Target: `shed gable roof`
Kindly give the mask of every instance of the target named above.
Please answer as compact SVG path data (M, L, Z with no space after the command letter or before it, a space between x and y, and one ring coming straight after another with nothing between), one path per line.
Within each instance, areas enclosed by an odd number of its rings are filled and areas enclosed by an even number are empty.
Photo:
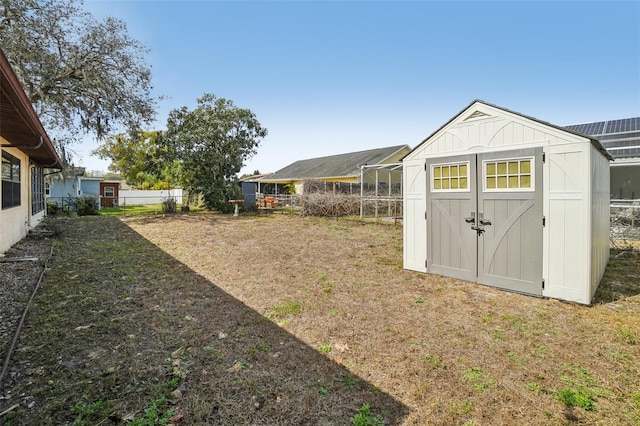
M413 154L423 149L427 146L432 143L440 136L459 123L465 123L482 120L486 120L502 118L508 118L514 121L533 123L540 128L544 128L548 132L575 140L581 140L576 137L589 141L608 158L611 159L610 155L601 143L597 139L590 136L579 133L573 130L546 122L533 117L479 100L474 100L466 107L425 139L412 150L405 158L411 158Z
M367 165L379 164L394 155L403 150L409 151L411 149L406 145L395 146L321 157L297 161L265 177L262 181L283 180L300 180L312 178L347 177L360 176L360 166Z

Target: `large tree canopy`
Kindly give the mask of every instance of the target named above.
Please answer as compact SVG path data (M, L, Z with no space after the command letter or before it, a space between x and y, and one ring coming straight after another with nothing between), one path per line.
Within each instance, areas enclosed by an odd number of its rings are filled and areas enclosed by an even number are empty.
M231 207L227 200L240 197L240 191L236 181L237 176L245 161L255 155L260 142L267 134L267 129L263 128L252 111L236 107L232 101L210 94L206 94L198 100L196 109L190 111L187 106L171 111L168 119L166 136L163 140L170 158L178 160L181 164L183 184L189 189L202 193L207 207L221 211L229 211Z
M124 22L114 18L97 21L87 12L80 8L81 3L77 0L0 0L0 45L12 64L26 92L47 129L59 139L70 141L79 140L86 132L101 139L114 131L127 131L151 122L155 115L155 101L151 96L151 72L144 59L147 49L139 42L129 36Z
M163 137L163 131L137 131L128 136L120 134L108 138L94 153L103 159L111 159L109 170L116 172L130 185L143 188L158 189L178 185L180 181L180 164L175 160L169 160L160 141Z

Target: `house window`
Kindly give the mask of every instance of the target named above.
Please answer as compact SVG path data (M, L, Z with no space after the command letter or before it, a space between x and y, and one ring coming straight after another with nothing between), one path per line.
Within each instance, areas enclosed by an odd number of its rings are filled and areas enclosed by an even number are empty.
M18 206L21 204L21 193L20 172L21 164L19 159L5 152L2 152L2 167L1 171L2 189L2 209L6 209Z
M42 167L33 167L31 172L32 192L32 214L38 213L44 210L45 201L44 196L44 176Z
M105 186L104 189L104 196L107 197L114 197L114 186Z
M484 187L485 191L493 192L502 191L534 191L534 177L533 170L534 158L530 157L529 158L488 161L483 162L484 178Z
M469 191L469 162L461 162L457 163L436 164L431 166L431 188L432 192L448 192Z

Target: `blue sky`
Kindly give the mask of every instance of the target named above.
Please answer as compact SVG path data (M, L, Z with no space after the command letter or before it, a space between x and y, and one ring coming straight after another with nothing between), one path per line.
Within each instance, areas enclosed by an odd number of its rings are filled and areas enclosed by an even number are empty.
M151 49L147 59L152 68L155 95L167 97L160 102L156 129L164 129L169 111L184 106L195 108L197 98L208 92L231 100L239 107L251 109L269 133L242 172L273 172L297 160L402 144L414 147L476 98L558 125L640 116L640 2L570 2L297 1L181 1L85 0L85 8L100 19L110 14L127 22L130 34ZM75 147L83 165L92 170L107 170L108 163L90 156L93 142Z

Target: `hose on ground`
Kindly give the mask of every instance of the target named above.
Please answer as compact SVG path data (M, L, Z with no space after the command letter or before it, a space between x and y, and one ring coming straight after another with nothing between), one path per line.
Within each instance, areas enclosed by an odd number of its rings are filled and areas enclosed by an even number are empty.
M2 369L0 373L0 389L4 389L4 381L13 352L25 320L29 307L37 292L40 286L49 261L52 257L53 253L53 243L49 255L44 264L44 266L34 289L24 309L12 341L7 351Z

